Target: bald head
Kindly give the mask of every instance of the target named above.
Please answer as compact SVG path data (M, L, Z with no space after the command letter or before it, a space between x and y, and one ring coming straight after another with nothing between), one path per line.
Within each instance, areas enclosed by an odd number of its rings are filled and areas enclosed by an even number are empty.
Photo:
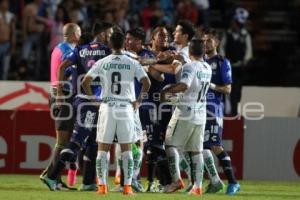
M64 40L70 43L77 44L80 38L81 34L81 30L79 26L77 24L73 23L68 23L66 24L65 24L63 28L63 32Z
M68 38L69 37L73 35L73 34L77 32L81 32L80 29L80 28L77 24L73 23L68 23L64 25L63 30L63 36Z

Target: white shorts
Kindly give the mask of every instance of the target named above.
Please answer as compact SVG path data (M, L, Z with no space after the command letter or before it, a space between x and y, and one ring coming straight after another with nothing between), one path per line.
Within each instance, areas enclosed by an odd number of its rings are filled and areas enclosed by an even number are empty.
M107 103L102 103L99 110L99 116L97 126L97 136L96 140L101 143L112 144L115 137L117 138L118 143L134 143L136 140L135 128L134 123L134 111L132 106L130 103L116 102L111 102Z
M178 120L178 115L174 113L168 125L167 132L166 130L166 135L165 144L170 146L174 146L185 151L197 151L201 152L203 149L204 134L205 124L200 124L200 125L189 122L191 121L185 120Z
M136 138L136 142L140 140L143 141L144 137L144 131L143 131L141 123L139 114L139 110L136 110L134 116L134 122L135 130Z

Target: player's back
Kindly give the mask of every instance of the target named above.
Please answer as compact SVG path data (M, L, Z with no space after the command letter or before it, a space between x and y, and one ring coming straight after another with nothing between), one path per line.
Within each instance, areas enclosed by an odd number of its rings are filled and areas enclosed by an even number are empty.
M184 83L188 85L188 89L184 92L178 106L177 106L180 111L180 116L185 118L186 120L190 120L191 122L196 124L204 122L206 117L206 94L209 87L212 72L210 66L206 62L202 61L193 61L188 63L183 66L180 82Z
M135 99L134 82L134 78L137 77L139 81L143 76L144 72L140 64L136 61L123 54L113 54L103 59L98 61L96 64L99 70L100 80L102 87L103 91L102 96L103 101L112 100L117 100L134 101Z

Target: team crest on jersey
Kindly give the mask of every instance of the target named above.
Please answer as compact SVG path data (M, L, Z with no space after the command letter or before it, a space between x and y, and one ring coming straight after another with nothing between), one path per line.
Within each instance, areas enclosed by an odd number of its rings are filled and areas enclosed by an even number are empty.
M97 48L98 46L98 44L91 44L90 47L93 48Z
M212 64L211 62L211 66L212 70L215 70L217 67L217 63L213 62Z

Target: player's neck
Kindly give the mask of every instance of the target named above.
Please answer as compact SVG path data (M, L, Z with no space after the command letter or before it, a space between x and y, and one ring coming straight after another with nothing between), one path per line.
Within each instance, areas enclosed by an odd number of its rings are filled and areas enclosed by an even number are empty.
M212 51L212 52L207 54L207 57L210 58L211 58L217 55L218 54L216 50Z
M113 48L112 53L115 55L121 55L122 54L121 49L116 49L118 50L114 49Z

